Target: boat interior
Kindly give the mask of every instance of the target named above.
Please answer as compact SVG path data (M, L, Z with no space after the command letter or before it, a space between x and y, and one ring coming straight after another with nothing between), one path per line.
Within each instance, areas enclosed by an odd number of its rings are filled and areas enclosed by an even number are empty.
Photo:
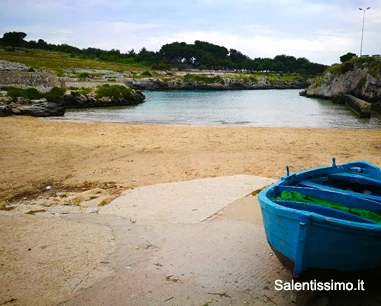
M381 225L379 221L367 218L369 217L364 218L362 214L359 215L351 210L345 211L312 203L307 203L303 200L293 199L284 199L279 196L285 191L299 193L306 197L313 197L327 201L338 203L346 207L363 210L381 215L381 173L372 168L361 167L357 165L349 167L335 167L323 169L319 169L308 172L302 172L299 174L294 174L286 177L284 182L269 191L268 196L275 203L289 208L316 213L326 217L335 218L348 221Z

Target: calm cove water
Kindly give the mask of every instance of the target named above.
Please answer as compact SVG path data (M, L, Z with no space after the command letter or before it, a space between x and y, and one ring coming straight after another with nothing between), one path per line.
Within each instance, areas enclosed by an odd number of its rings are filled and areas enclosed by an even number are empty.
M308 98L299 96L299 90L254 90L252 91L179 91L157 92L143 92L146 96L146 102L136 106L101 108L79 109L68 110L64 116L69 119L80 119L117 122L149 123L162 124L211 125L255 126L268 127L318 127L341 128L381 128L381 114L374 113L371 119L360 119L355 116L343 105L334 104L330 101Z

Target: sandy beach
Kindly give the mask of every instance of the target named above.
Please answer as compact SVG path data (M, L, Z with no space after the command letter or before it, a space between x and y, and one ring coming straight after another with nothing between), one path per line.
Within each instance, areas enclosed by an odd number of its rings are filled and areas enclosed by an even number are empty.
M172 126L50 120L21 117L0 118L0 170L0 298L0 305L257 305L294 305L289 292L276 292L273 287L274 279L290 280L291 276L281 266L267 244L258 203L250 191L259 190L285 174L285 165L292 171L329 164L334 156L338 163L363 159L381 167L381 134L379 130L352 129L324 129ZM348 302L354 301L353 296L346 292L331 299ZM7 211L10 206L17 208Z
M285 174L285 167L289 165L291 172L305 168L331 164L331 157L336 157L338 164L353 160L364 159L381 167L381 134L379 130L353 129L258 128L254 127L209 127L148 125L96 122L76 122L59 120L45 120L30 118L13 117L0 119L1 134L0 169L0 199L5 200L39 193L42 187L60 185L75 187L91 183L100 185L113 182L123 189L160 183L190 180L198 178L243 174L258 175L276 179Z

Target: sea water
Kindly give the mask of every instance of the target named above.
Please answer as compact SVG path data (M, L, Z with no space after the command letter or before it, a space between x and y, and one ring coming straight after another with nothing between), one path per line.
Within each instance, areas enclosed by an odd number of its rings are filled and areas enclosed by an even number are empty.
M227 126L288 127L335 128L381 128L381 114L373 113L371 119L359 119L344 105L335 104L330 101L303 97L299 95L299 90L269 90L223 91L200 91L177 91L145 92L146 102L134 106L99 108L73 109L67 111L65 117L69 119L81 119L114 122L145 123L159 124Z

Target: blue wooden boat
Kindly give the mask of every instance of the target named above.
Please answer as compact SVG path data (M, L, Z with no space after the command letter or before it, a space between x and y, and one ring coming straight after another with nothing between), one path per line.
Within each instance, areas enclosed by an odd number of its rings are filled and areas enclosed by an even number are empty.
M290 174L287 166L287 175L258 194L266 235L268 242L282 264L292 272L295 278L311 275L322 272L336 272L349 273L368 272L381 270L381 223L352 213L356 208L378 214L381 209L381 169L365 161L351 162L337 166L333 158L331 166L320 167ZM297 193L307 197L311 197L342 204L350 210L345 211L304 202L292 199L286 200L280 197L284 191Z

